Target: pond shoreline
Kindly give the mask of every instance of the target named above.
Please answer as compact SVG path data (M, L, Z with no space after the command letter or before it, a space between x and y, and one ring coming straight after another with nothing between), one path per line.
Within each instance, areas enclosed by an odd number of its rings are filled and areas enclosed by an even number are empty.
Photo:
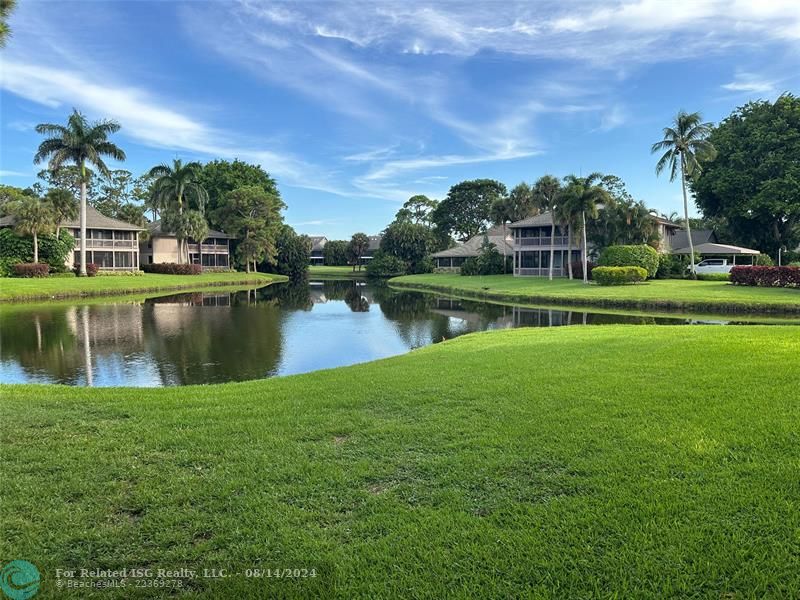
M488 287L479 289L448 285L438 285L423 281L412 280L415 276L400 277L388 280L389 287L410 291L429 292L460 298L529 306L542 305L609 308L667 312L705 312L717 315L748 315L752 314L773 315L800 315L800 290L797 291L798 303L731 302L699 300L642 298L617 298L576 296L542 293L509 293L492 289Z

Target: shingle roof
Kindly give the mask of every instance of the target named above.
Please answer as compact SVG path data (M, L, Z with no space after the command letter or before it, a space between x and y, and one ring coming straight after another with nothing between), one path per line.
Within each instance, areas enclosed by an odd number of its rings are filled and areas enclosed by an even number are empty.
M490 243L494 244L500 253L503 254L505 244L505 254L513 254L513 243L510 239L510 231L506 228L506 236L504 241L503 232L503 226L499 225L491 228L484 233L478 234L460 245L432 254L433 258L462 257L467 257L478 256L484 241L484 236L488 237Z
M553 225L553 220L550 212L545 212L538 215L527 218L510 224L508 227L513 229L514 228L545 226Z
M322 251L324 248L328 240L325 236L308 236L312 243L312 251Z
M150 233L151 237L175 237L174 233L163 232L161 228L161 222L159 219L148 224L148 229ZM224 232L211 229L209 229L206 237L209 238L211 237L220 238L234 239L234 237Z
M692 229L692 241L693 245L697 245L707 243L713 243L717 242L717 237L713 230L707 229ZM668 240L672 248L683 248L688 247L689 243L687 234L685 229L680 229L672 234Z
M87 228L116 230L137 231L143 230L145 228L106 216L101 213L91 205L87 205L86 217L87 223ZM79 217L63 221L60 226L66 228L80 228L80 222ZM0 227L8 227L13 226L15 220L13 216L7 216L0 219Z
M707 255L757 255L761 253L758 250L730 245L714 243L702 243L694 246L695 253ZM687 247L671 251L674 254L689 254L691 250Z

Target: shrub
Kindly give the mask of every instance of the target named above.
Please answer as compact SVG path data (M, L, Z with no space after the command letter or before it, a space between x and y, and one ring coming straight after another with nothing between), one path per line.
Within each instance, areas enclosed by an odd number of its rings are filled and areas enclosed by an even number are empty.
M765 266L736 266L731 269L730 276L730 281L736 285L771 287L800 287L800 267L786 266L787 267Z
M99 266L94 263L86 263L86 275L89 277L93 277L97 275L99 271ZM80 276L80 266L76 264L73 268L74 275Z
M19 263L12 266L14 277L33 278L47 277L49 271L49 266L45 263Z
M704 281L729 281L730 277L728 273L701 273L697 275L697 279Z
M477 257L469 257L464 260L460 269L460 275L465 276L470 276L479 275L479 269L478 264Z
M15 257L8 257L4 256L0 258L0 277L8 277L13 275L13 266L22 262L23 261Z
M143 276L144 272L140 270L135 270L131 271L98 271L95 276L110 277L124 277Z
M659 263L656 275L656 278L663 279L677 278L681 279L686 277L690 264L690 255L662 254L659 257ZM695 252L695 264L699 263L701 259L700 255Z
M39 259L41 263L47 263L54 270L63 270L68 255L75 248L75 239L66 230L62 230L60 239L51 234L39 235ZM0 233L0 256L7 261L14 260L18 263L31 263L33 259L33 242L31 237L19 237L11 228L1 228ZM14 264L14 262L8 262L7 265Z
M610 246L604 249L600 256L598 263L600 266L615 267L637 266L643 268L647 272L647 276L651 278L656 276L659 264L659 256L657 251L649 245L626 245L624 246Z
M756 256L755 265L762 266L774 266L774 262L770 256L765 254L761 254Z
M141 269L146 273L166 274L175 275L199 275L202 271L202 267L197 264L160 263L154 263L141 265Z
M64 272L52 272L49 274L49 278L75 278L76 274L72 271L66 271Z
M366 275L371 278L387 278L402 275L406 273L406 264L400 259L392 255L379 250L370 261L366 264Z
M636 266L623 266L619 267L613 266L611 267L601 266L593 269L593 278L600 286L613 285L620 285L643 282L647 277L648 273L644 268Z
M583 261L572 261L572 267L573 277L579 279L583 279ZM590 260L587 264L588 268L588 279L591 280L593 279L592 271L598 265Z

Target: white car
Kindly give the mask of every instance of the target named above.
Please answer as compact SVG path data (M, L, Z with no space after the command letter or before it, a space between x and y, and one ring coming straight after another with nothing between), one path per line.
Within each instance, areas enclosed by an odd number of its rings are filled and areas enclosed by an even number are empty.
M694 266L697 274L722 273L730 273L733 265L728 259L720 258L713 259L705 259Z

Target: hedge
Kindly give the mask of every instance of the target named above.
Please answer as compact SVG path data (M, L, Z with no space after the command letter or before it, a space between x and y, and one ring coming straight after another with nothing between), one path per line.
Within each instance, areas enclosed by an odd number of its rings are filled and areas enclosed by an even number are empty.
M736 285L771 287L800 287L800 267L786 266L734 266L730 272L730 281Z
M697 273L697 279L703 281L729 281L730 277L728 273Z
M637 266L643 268L647 273L647 277L653 278L657 274L659 263L659 256L657 251L649 245L622 245L618 246L610 246L604 249L601 254L598 263L600 266L609 267L616 267Z
M19 263L12 266L13 273L15 277L32 278L46 277L49 272L49 265L45 263Z
M593 278L600 286L615 285L620 285L643 282L647 277L648 273L644 268L636 266L620 266L622 267L612 266L610 267L604 266L593 268L592 273Z
M141 269L147 273L167 274L178 275L198 275L202 273L202 267L197 264L160 263L154 263L141 265Z
M94 263L86 263L86 274L88 277L92 277L96 276L99 270L99 266ZM80 275L80 265L76 264L73 268L73 271L77 277Z

